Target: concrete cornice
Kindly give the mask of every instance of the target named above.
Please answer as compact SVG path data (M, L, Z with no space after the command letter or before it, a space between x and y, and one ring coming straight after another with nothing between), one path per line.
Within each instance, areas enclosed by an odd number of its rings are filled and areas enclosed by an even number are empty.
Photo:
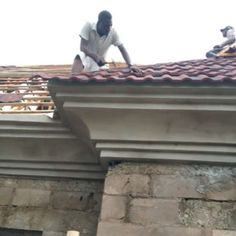
M5 138L32 138L53 139L51 138L58 139L76 139L75 135L71 133L71 131L60 122L54 121L45 115L1 115L0 122L0 137Z
M236 128L235 124L236 116L236 88L226 84L177 85L173 84L156 86L158 85L102 84L79 84L62 82L58 81L49 85L49 89L61 115L65 121L78 135L82 133L86 135L86 139L96 143L96 147L100 152L100 157L103 164L111 160L158 161L172 160L177 161L217 162L235 163L236 161L234 145L236 144Z
M80 139L67 127L59 121L56 121L44 115L1 115L0 120L0 148L1 152L0 159L0 175L15 175L24 176L45 177L91 179L103 179L105 174L98 161L97 156L93 149Z

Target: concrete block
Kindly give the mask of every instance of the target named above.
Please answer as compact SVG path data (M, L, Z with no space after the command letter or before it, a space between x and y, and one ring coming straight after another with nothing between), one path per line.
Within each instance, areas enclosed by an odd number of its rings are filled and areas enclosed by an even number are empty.
M64 232L59 232L47 231L43 231L43 232L42 236L66 236L66 233Z
M103 198L102 202L101 215L101 220L105 220L109 221L110 220L118 220L120 221L124 220L126 213L127 197L125 196L114 196L104 195Z
M236 236L236 231L224 230L213 230L213 235L211 236Z
M212 236L205 233L207 232L204 229L198 228L177 227L154 227L150 226L152 227L145 227L146 231L146 232L145 236Z
M187 226L196 227L200 227L216 229L236 229L236 203L231 201L231 202L221 201L223 202L217 201L207 201L199 199L182 200L179 206L179 212L182 223Z
M97 227L97 223L98 215L87 212L73 211L75 210L68 211L45 209L26 207L21 207L17 208L13 208L8 211L8 215L6 215L1 227L21 229L30 230L36 230L50 232L65 232L69 229L78 229L86 235L95 235Z
M23 208L14 208L8 209L7 215L5 217L2 227L19 229L32 230L42 230L42 228L41 221L44 216L44 214L43 210L39 209L33 209L27 208L21 207Z
M236 187L235 185L235 189L223 189L220 191L211 191L207 192L206 197L206 198L210 200L227 201L235 201L236 199Z
M40 222L39 222L43 229L47 231L65 232L69 229L73 229L77 230L81 232L81 236L86 235L97 235L95 234L97 227L98 213L85 212L72 210L66 210L68 211L62 210L48 210Z
M100 222L98 226L97 236L118 236L122 235L133 236L211 236L204 233L206 233L204 229L196 228L173 227L152 227L154 226L143 227L139 225L130 224L126 223L102 222Z
M151 178L151 183L153 195L157 197L178 198L203 198L204 196L205 195L201 193L201 187L203 184L203 178L201 177L191 177L185 178L181 176L159 175L153 175Z
M63 209L87 211L98 211L100 210L101 202L101 194L97 194L81 192L66 192L62 191L64 192L54 192L52 195L52 204L53 208L58 209Z
M129 222L137 224L146 225L156 224L163 225L169 225L176 224L180 223L179 218L179 212L178 214L179 208L179 202L175 200L155 199L135 199L130 202L130 207L128 215L128 218Z
M128 236L147 236L145 233L145 229L141 226L131 224L119 223L104 222L100 222L98 226L97 235L98 236L119 236L123 235Z
M231 179L221 177L223 178L217 179L216 178L215 183L212 183L206 190L206 197L211 200L228 201L235 201L236 199L236 182Z
M14 188L2 187L0 189L0 205L3 206L9 205L12 199L13 189Z
M50 197L51 191L46 190L34 189L16 189L15 196L14 195L13 200L12 204L16 206L27 206L44 207L48 206L50 201Z
M150 195L150 180L149 176L145 175L134 174L130 175L118 175L114 174L116 175L108 175L105 181L105 185L104 192L107 194L122 195L129 194L133 196L146 196Z

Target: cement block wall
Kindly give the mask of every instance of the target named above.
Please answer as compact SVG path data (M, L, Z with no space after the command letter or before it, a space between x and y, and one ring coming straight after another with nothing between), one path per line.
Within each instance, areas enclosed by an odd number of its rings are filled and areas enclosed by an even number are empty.
M109 170L105 182L101 213L98 228L97 236L116 236L120 235L137 236L218 236L236 236L236 167L199 165L159 164L151 163L147 164L137 163L125 163L119 165L114 168Z
M98 217L100 209L103 187L103 181L93 181L66 179L37 179L0 177L0 227L5 228L31 230L36 230L43 231L42 236L65 236L67 230L79 230L82 236L92 236L96 235Z

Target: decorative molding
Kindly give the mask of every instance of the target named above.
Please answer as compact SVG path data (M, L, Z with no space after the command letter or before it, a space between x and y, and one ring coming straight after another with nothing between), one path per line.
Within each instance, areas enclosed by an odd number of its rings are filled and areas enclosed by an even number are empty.
M0 159L0 174L5 175L31 176L38 177L74 178L85 179L104 179L105 173L98 162L97 155L84 141L79 139L71 130L59 121L55 121L48 117L43 115L2 115L0 118L0 148L1 152Z
M184 161L203 162L226 163L235 163L236 128L235 124L236 116L236 92L235 87L226 84L216 85L210 83L198 85L194 84L170 85L150 86L150 84L145 85L117 84L88 84L74 83L63 81L54 81L49 88L60 113L65 121L78 136L82 135L95 144L100 153L100 159L104 167L110 161L114 160L131 161Z

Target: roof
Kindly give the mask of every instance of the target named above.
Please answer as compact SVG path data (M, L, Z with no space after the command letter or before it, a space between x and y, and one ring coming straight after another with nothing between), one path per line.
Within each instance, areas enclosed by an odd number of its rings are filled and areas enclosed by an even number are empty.
M236 128L235 124L236 114L236 91L235 87L236 75L236 60L227 58L196 60L140 66L143 70L143 76L131 73L125 69L114 69L100 71L93 73L84 73L77 76L64 79L55 76L49 81L48 88L53 98L62 121L82 140L96 145L102 165L106 166L109 161L136 161L140 162L155 161L175 161L183 162L188 161L211 163L236 163L236 159L233 152L228 148L236 143ZM167 81L167 83L158 83Z
M151 65L139 66L143 72L141 75L133 72L130 72L128 68L117 68L113 69L101 70L96 72L86 73L82 73L77 76L69 77L63 76L59 76L43 75L50 79L58 79L66 81L76 81L80 83L84 83L93 82L97 83L116 82L125 82L144 83L149 82L153 83L160 82L218 82L236 82L236 57L230 58L221 58L181 61L179 62L163 63Z
M208 82L219 83L228 82L232 83L236 82L236 57L226 58L215 58L196 60L192 60L139 66L143 72L141 75L129 71L129 69L124 67L115 68L89 73L81 73L80 75L71 77L70 75L71 65L52 65L30 66L19 67L13 66L0 66L0 113L11 111L23 113L40 112L38 113L51 112L54 108L53 103L47 89L47 81L50 80L57 81L81 83L85 84L96 83L126 83L130 82L135 84L168 82L171 83L183 83L187 82L202 83ZM5 107L8 110L4 111Z
M49 73L52 75L63 76L67 75L68 76L70 72L71 65L61 65L57 66L53 65L43 65L41 66L24 66L20 67L12 66L0 66L0 114L5 113L48 113L54 111L54 104L49 93L47 89L47 79L42 78L41 76L37 76L38 74Z

